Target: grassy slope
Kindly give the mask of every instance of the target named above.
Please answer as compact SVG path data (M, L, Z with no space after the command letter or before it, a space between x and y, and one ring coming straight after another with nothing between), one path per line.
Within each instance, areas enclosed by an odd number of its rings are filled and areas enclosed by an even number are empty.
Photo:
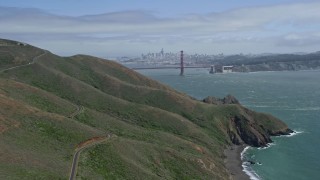
M67 178L72 154L76 145L84 140L110 132L114 134L111 140L83 151L79 165L78 178L89 179L105 178L132 179L227 179L228 175L223 163L223 150L230 141L228 134L230 123L230 118L237 116L246 116L253 115L236 105L229 105L219 106L206 104L196 101L188 96L147 78L116 63L82 55L64 58L49 53L39 59L35 64L3 72L0 76L0 95L1 100L0 128L1 149L0 176L7 178L30 177L32 176L47 179ZM41 54L42 50L29 46L12 46L10 47L0 47L0 53L6 51L5 56L19 52L27 52L35 56ZM84 110L73 119L66 118L75 110L78 105L84 106ZM269 116L260 114L254 116L263 118L259 123L271 125ZM282 123L279 129L287 127Z
M20 65L27 64L32 61L33 58L42 53L43 53L43 50L34 47L30 45L25 46L21 45L17 45L18 42L5 40L0 39L0 71L7 68Z
M69 171L66 167L70 166L70 161L71 161L74 149L79 142L93 136L101 135L102 133L97 130L57 114L48 113L7 96L7 95L0 92L0 125L1 129L0 140L0 160L0 170L1 172L0 179L16 179L23 178L27 179L36 178L44 179L51 178L57 179L66 177Z

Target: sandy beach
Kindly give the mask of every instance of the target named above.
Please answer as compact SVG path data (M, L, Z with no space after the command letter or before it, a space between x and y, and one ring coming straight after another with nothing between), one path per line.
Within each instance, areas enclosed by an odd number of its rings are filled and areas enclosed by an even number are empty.
M249 177L243 170L241 158L241 152L244 150L245 146L239 145L241 146L234 145L227 148L224 152L226 156L225 163L227 168L231 175L234 180L247 180L251 179Z

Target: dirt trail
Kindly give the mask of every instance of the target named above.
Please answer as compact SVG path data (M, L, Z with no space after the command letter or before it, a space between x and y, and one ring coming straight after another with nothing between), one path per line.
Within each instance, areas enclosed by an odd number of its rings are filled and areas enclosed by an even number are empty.
M79 143L75 150L75 154L74 155L69 179L71 180L75 179L76 172L77 168L78 161L81 151L92 146L97 144L102 143L108 139L112 137L112 134L107 134L106 136L100 137L94 137L87 140L83 142ZM32 61L27 64L11 67L6 69L0 70L0 73L10 70L18 68L23 67L34 64L39 58L47 54L49 52L47 51L43 51L45 52L33 58ZM82 112L83 112L84 108L83 106L76 106L77 108L77 110L68 116L73 119L74 117Z
M112 137L112 134L107 134L106 136L98 137L94 137L86 140L78 144L75 150L75 151L72 163L69 180L74 180L77 172L77 167L79 158L81 151L94 145L105 142L108 139ZM84 108L83 106L77 106L77 110L68 117L73 119L74 117L82 112L83 112Z
M43 51L45 52L37 56L32 59L32 62L30 62L27 64L16 66L1 70L0 71L1 74L2 72L18 68L23 67L34 64L36 61L37 60L41 57L47 54L49 52L47 51Z
M102 143L108 139L112 137L112 134L107 134L107 136L103 137L94 137L85 141L81 143L77 146L76 151L74 155L71 170L69 180L74 180L76 175L78 161L81 151L94 145Z
M77 110L68 116L68 117L72 119L76 116L82 112L83 112L84 108L83 106L77 106L75 105L77 109Z

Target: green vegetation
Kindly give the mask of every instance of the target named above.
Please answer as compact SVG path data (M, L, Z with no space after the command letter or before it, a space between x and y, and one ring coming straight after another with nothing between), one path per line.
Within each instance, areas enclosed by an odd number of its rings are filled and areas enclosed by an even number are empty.
M242 54L226 56L212 60L213 59L208 59L198 60L198 64L206 64L210 65L214 64L218 66L223 65L230 65L234 66L233 71L238 72L243 72L266 71L290 71L305 70L320 69L320 51L312 53L304 54L278 54L258 55L254 56L248 55L242 55Z
M4 51L0 53L0 66L3 67L9 64L12 64L14 60L13 54L12 56L9 52Z
M77 179L228 179L228 174L223 161L223 150L234 141L233 137L240 141L245 141L255 145L259 139L260 146L267 142L269 134L288 129L287 126L272 116L253 112L239 105L232 104L226 105L215 105L202 103L186 95L141 75L116 63L89 56L81 55L70 57L60 57L48 52L33 64L13 69L0 73L0 154L5 155L0 157L0 179L17 179L33 177L37 179L64 179L68 177L74 151L79 144L94 137L104 137L110 133L114 135L105 142L83 149L80 158ZM8 46L0 46L0 52L8 52L0 56L9 58L8 53L13 55L14 59L24 63L28 62L45 51L28 45L24 46L12 44ZM239 126L243 133L238 132ZM252 139L248 142L243 138ZM6 68L0 64L0 69Z

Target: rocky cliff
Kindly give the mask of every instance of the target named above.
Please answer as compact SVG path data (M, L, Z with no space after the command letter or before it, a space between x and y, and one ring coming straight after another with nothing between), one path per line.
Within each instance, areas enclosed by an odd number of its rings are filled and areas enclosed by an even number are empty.
M243 107L235 97L231 95L229 95L221 99L210 96L204 99L203 102L211 104L220 105L228 105L232 104L239 110L240 114L232 115L229 118L227 133L231 141L236 145L245 144L256 147L262 147L267 146L267 144L272 142L270 136L287 135L294 132L286 126L283 122L276 118L271 115L267 114L258 113Z

